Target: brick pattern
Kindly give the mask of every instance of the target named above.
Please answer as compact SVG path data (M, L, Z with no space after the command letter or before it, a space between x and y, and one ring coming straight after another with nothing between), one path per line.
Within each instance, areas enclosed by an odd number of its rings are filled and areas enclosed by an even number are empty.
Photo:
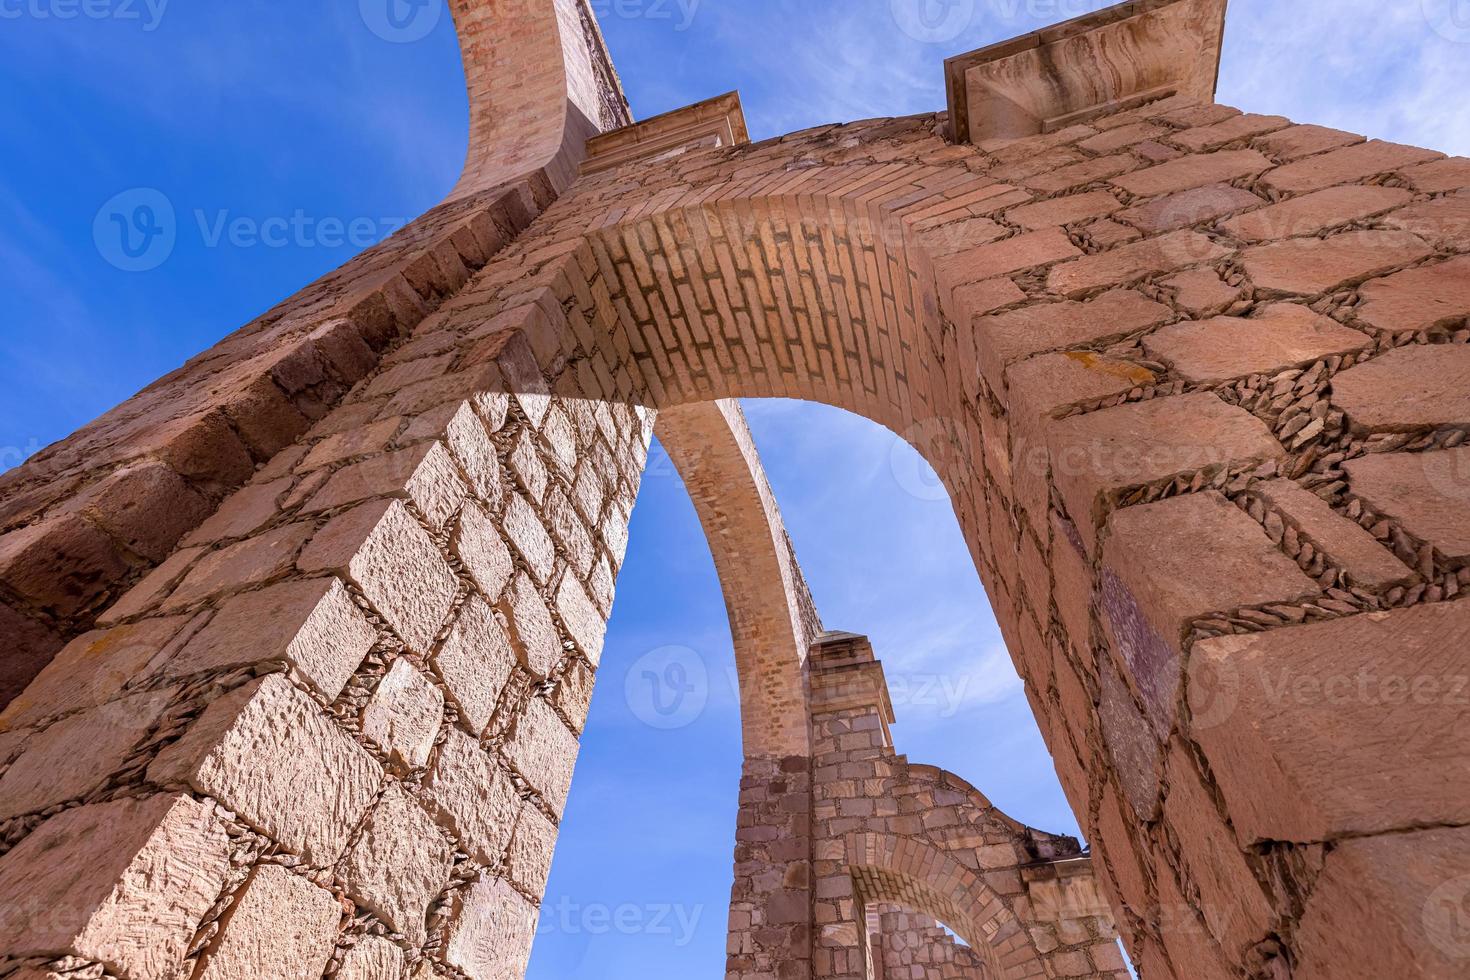
M573 742L611 593L655 408L743 395L820 399L876 419L916 444L943 479L1069 796L1090 837L1130 948L1147 977L1273 975L1309 953L1320 976L1352 971L1319 937L1363 931L1350 894L1399 906L1453 883L1447 869L1378 859L1393 834L1435 826L1445 771L1465 768L1464 738L1432 767L1415 754L1420 716L1385 698L1359 700L1354 720L1395 774L1292 820L1279 787L1303 782L1301 759L1288 753L1294 715L1237 695L1216 651L1260 643L1247 664L1278 670L1293 638L1324 627L1345 631L1338 648L1462 651L1467 565L1464 370L1470 311L1457 200L1470 184L1465 160L1172 99L984 150L944 143L939 117L874 120L610 171L575 183L553 205L551 179L460 197L0 481L0 622L18 638L11 692L70 640L55 662L94 667L46 672L0 721L0 757L25 774L54 722L140 694L178 689L142 736L114 724L97 748L123 760L67 799L35 802L1 827L0 881L26 857L26 840L69 812L183 791L223 804L238 868L287 853L315 887L351 894L332 865L343 813L307 815L255 770L291 743L272 735L251 767L249 723L282 732L281 718L317 718L318 743L296 763L326 768L371 812L387 783L416 775L362 731L361 711L399 657L443 686L445 732L458 729L542 818L555 816ZM247 659L213 623L253 592L335 578L377 638L334 695L360 621L327 598ZM488 696L435 673L438 651L472 597L495 609L516 661L482 731L460 721ZM502 883L500 868L458 863L448 890L480 877L477 895L432 902L426 930L481 913L486 922L451 929L520 955L507 931L533 897ZM1347 787L1365 762L1338 733L1312 761L1315 781ZM1240 840L1242 798L1279 806L1272 841ZM1376 919L1380 950L1415 946L1419 920L1408 914ZM1166 567L1117 567L1165 538L1181 542ZM78 924L98 950L129 917ZM1195 508L1228 540L1190 538ZM1034 323L1042 347L1017 346L1015 323ZM218 519L167 553L238 486ZM1213 592L1223 573L1249 578L1250 590ZM536 788L520 779L541 760L555 781ZM437 441L423 456L347 469ZM1433 668L1449 684L1466 670L1455 656ZM1238 359L1233 340L1265 338ZM1306 507L1283 479L1327 506ZM1338 834L1363 842L1339 857ZM1326 659L1306 679L1333 679Z

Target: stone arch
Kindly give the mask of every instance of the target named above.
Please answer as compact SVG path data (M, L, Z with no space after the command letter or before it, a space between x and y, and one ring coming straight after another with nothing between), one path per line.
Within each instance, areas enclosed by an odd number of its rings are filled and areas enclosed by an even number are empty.
M655 431L692 498L711 550L729 616L739 682L741 725L746 759L775 760L810 755L805 683L805 652L822 628L739 404L731 401L686 404L660 413Z
M981 957L994 978L1006 980L1046 976L1045 969L1023 926L976 872L944 852L922 841L875 834L852 834L843 842L856 893L863 905L895 905L934 918L950 928Z

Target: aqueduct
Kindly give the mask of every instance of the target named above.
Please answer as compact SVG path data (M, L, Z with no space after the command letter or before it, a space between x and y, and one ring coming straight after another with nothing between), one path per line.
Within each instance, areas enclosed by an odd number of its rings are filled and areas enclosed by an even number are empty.
M727 974L734 978L1116 977L1115 927L1145 979L1464 977L1470 874L1470 602L1470 161L1215 103L1225 0L1139 0L947 62L948 112L836 125L750 144L733 95L633 125L590 10L579 0L452 0L472 102L470 159L449 201L0 480L0 864L0 977L515 977L522 974L571 777L648 444L657 423L695 496L725 588L741 664L746 750ZM910 438L942 477L1069 799L1095 850L1015 824L964 782L894 754L881 670L862 637L823 630L731 398L807 398L855 411Z

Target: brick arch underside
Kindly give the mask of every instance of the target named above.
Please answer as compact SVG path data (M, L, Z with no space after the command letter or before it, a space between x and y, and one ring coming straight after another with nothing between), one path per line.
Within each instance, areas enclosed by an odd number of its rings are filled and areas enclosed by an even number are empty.
M942 851L918 840L870 834L851 835L845 843L855 892L863 907L874 905L894 905L937 920L955 932L981 959L991 976L1005 980L1046 976L1044 967L1023 926L976 873Z

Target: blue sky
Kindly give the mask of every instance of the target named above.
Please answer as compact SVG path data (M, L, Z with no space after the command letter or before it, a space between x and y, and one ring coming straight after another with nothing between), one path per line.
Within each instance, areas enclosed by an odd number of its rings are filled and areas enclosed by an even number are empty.
M0 1L0 252L0 331L0 469L62 437L439 199L454 181L466 145L463 79L448 17L417 43L391 43L371 32L355 3L91 1L84 16L75 0ZM723 600L691 504L657 450L639 504L599 685L531 974L537 980L718 976L722 966L739 757L738 717ZM873 424L818 405L751 403L750 420L828 625L871 634L898 693L900 750L963 774L1015 816L1050 830L1076 832L951 515L908 448ZM1099 7L1079 0L593 0L639 118L738 87L755 139L826 122L931 110L943 104L942 58ZM1470 154L1470 0L1233 0L1220 98L1241 107ZM93 220L106 200L137 187L158 190L178 215L177 245L164 263L144 273L118 270L94 246ZM679 730L652 728L637 682L645 655L669 656L668 647L708 676L708 705ZM213 234L237 219L268 230L271 218L297 228L277 245ZM357 240L336 240L355 222Z

